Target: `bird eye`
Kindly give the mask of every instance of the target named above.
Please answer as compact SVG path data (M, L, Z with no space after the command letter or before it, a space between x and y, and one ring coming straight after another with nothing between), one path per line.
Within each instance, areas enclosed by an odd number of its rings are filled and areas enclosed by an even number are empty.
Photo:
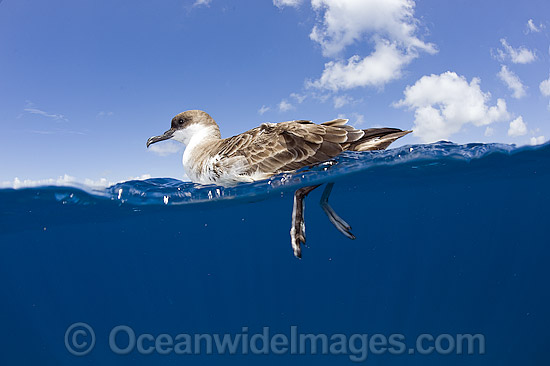
M183 124L183 119L180 119L178 122L180 125Z

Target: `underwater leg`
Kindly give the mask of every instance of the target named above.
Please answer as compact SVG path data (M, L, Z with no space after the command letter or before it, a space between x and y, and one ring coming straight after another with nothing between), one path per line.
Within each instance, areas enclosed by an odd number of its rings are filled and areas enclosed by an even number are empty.
M332 190L334 183L327 183L322 195L320 202L321 207L328 217L331 223L344 235L350 239L355 239L355 236L351 232L351 226L344 220L338 215L335 212L329 204L328 200Z
M301 188L295 191L294 195L294 199L292 217L292 226L290 232L291 239L291 243L294 253L297 258L301 258L301 244L305 244L306 240L305 234L305 230L304 209L305 209L304 202L305 197L312 191L321 185L316 185L314 186L309 186Z

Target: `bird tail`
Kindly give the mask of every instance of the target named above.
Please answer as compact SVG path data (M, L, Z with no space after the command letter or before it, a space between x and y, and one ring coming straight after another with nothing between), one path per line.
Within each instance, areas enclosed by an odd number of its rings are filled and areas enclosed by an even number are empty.
M356 141L352 142L346 150L353 151L358 151L381 150L385 149L396 140L412 132L409 130L402 130L394 128L371 128L362 130L364 134L361 138Z

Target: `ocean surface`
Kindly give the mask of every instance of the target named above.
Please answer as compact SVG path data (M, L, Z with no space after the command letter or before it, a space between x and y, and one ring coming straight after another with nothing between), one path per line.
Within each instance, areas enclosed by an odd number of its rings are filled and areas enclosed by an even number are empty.
M56 186L0 190L0 283L2 291L0 306L0 365L267 365L340 365L349 364L398 365L550 365L550 288L550 145L518 148L499 144L456 144L442 142L428 145L411 145L383 151L344 154L332 162L259 182L225 188L159 178L121 183L104 189ZM323 189L314 190L306 199L307 246L300 261L293 256L289 237L293 192L298 187L335 181L330 203L351 226L357 240L348 240L331 225L318 203ZM233 349L219 347L222 337L237 342Z

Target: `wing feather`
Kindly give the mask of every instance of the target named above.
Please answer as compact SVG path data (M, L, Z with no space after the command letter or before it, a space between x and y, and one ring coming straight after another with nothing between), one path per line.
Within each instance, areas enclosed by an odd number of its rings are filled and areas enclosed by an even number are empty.
M349 120L347 119L336 119L334 120L333 120L322 123L322 125L331 126L342 126L346 124Z
M259 173L268 176L282 172L295 170L306 166L310 166L333 158L351 147L363 147L366 135L377 135L376 131L366 130L358 130L346 124L348 120L344 119L336 119L319 125L305 120L283 122L275 124L271 123L265 123L240 135L221 140L219 147L220 162L225 161L231 161L230 157L244 157L248 163L241 173L249 175Z

